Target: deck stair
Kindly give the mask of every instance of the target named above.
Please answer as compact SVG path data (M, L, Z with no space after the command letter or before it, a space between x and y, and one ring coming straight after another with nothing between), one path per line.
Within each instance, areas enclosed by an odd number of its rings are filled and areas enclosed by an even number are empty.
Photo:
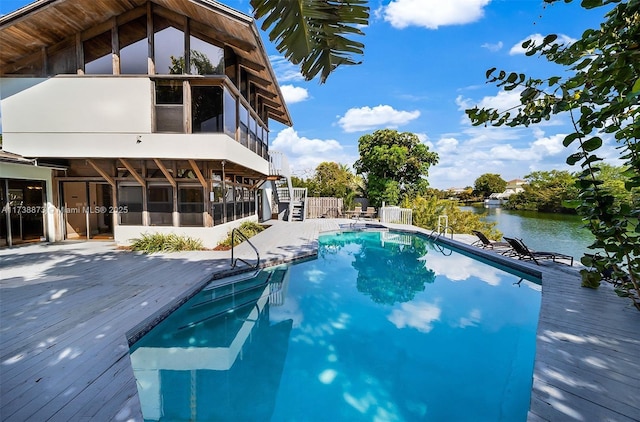
M305 206L307 197L307 188L293 188L291 180L291 176L288 161L285 155L276 151L269 151L270 161L270 180L272 181L274 190L274 199L278 206L278 212L284 211L284 218L288 221L304 221L306 212Z

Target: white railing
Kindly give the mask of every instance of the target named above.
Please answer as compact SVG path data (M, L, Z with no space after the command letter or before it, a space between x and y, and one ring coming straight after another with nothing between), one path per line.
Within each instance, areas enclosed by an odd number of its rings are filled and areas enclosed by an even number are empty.
M412 210L398 207L380 207L379 212L380 222L385 223L390 223L410 225L412 224Z
M278 151L269 151L270 175L281 176L285 178L290 179L290 166L288 162L287 156L283 153Z
M303 202L306 200L307 194L307 188L293 188L293 199L291 199L295 202Z

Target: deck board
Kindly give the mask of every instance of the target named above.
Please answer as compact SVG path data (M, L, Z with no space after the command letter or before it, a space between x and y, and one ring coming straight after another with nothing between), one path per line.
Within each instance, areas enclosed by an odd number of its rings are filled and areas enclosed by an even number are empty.
M101 242L40 244L0 250L0 421L48 421L143 420L128 352L128 336L138 335L148 325L213 279L233 271L229 252L202 251L150 256L117 250L113 244ZM543 287L529 421L586 420L631 421L640 419L637 398L640 392L640 337L637 333L640 314L627 300L616 297L609 286L594 290L581 288L576 268L545 262L539 266L529 263L524 264L530 271L541 271ZM273 222L271 228L251 239L259 250L262 263L274 264L315 255L320 232L336 230L349 220L319 219L298 223ZM255 252L245 243L235 249L236 256L255 263ZM455 238L469 244L474 238L462 235ZM486 256L496 258L496 253L488 251ZM498 261L514 262L510 259L498 257ZM467 244L455 244L470 249Z

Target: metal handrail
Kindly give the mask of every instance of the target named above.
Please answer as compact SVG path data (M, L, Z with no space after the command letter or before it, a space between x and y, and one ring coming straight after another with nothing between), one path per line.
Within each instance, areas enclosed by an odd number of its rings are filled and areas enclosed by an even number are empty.
M447 229L450 229L451 239L453 239L454 233L453 229L449 226L445 226L442 230L435 229L428 235L436 240L441 236L446 234ZM435 237L434 234L437 233Z
M241 261L247 265L252 266L249 262L241 258L236 258L234 261L234 257L235 235L236 233L248 243L252 247L255 252L257 256L257 260L255 266L252 267L255 269L259 269L260 259L259 253L257 249L251 242L247 236L238 228L233 228L231 236L231 267L235 268L237 264L237 261Z

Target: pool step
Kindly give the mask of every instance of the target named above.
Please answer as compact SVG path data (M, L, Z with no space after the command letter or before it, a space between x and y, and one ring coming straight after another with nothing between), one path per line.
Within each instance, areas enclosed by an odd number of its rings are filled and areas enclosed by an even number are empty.
M251 274L257 274L252 278L236 278L236 283L230 283L226 278L223 284L210 287L200 293L194 304L190 306L191 321L178 327L179 330L190 328L222 316L231 314L248 306L255 306L257 302L265 293L265 289L269 288L267 293L271 296L280 292L286 270L276 270L271 272L259 271Z

